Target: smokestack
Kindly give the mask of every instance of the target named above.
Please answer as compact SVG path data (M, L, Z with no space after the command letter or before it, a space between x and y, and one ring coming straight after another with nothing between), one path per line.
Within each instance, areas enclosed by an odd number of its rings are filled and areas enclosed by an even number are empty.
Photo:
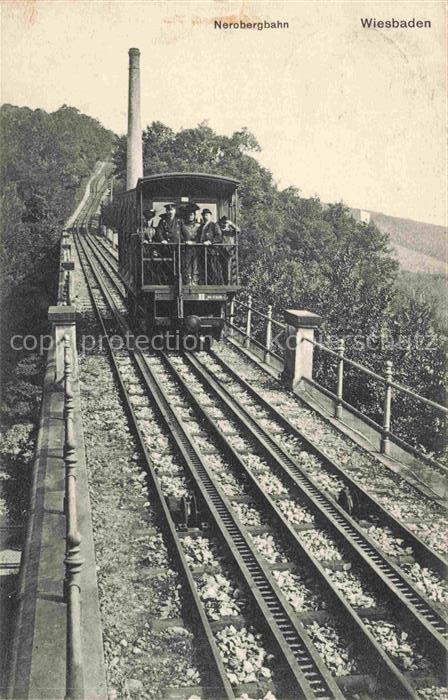
M131 189L135 187L139 178L143 176L142 149L142 137L140 107L140 50L136 48L129 48L129 85L128 108L127 158L127 190Z

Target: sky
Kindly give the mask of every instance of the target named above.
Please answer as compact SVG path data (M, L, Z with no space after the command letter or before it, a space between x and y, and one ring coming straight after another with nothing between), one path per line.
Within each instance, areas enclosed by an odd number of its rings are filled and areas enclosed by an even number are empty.
M437 224L447 224L446 81L446 3L426 1L360 2L356 0L242 2L155 0L1 0L1 102L53 111L63 104L74 106L120 134L126 131L128 48L137 46L141 51L142 125L158 120L176 129L194 126L205 120L219 133L228 134L245 126L255 135L263 150L256 158L272 172L280 187L296 186L304 197L317 194L324 202L342 201L352 206ZM430 29L363 29L361 17L430 20ZM216 29L214 19L232 22L288 22L288 29Z

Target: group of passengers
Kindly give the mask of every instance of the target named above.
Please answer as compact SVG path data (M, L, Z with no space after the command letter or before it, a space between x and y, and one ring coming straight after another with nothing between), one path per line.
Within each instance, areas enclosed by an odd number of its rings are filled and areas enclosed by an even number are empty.
M200 244L211 247L204 253L202 247L200 253L193 248L184 248L182 256L182 276L185 284L212 284L219 285L231 282L231 266L234 255L234 247L239 229L228 217L224 216L217 222L213 220L213 215L210 209L206 208L202 209L199 220L197 215L201 208L192 201L177 209L175 204L165 204L165 213L160 216L158 224L155 226L156 214L154 208L143 212L146 219L146 226L144 230L144 241L163 244L182 242L189 246ZM174 249L168 247L160 251L161 257L166 260L174 260ZM216 247L212 244L224 244Z

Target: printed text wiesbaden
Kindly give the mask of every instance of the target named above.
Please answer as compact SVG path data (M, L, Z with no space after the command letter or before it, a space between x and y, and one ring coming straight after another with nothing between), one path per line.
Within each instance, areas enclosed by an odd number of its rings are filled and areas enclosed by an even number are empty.
M410 19L400 19L392 18L385 20L379 20L375 18L360 18L361 24L363 28L383 29L396 28L431 28L431 21L412 18Z

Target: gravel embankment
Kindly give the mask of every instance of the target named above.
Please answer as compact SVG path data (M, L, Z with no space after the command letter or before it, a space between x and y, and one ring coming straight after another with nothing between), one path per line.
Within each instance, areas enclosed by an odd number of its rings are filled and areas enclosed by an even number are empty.
M140 458L116 390L108 361L102 356L80 357L81 395L93 524L108 684L111 697L129 697L129 693L145 698L158 698L161 687L170 686L192 686L200 682L200 664L195 656L192 633L176 624L160 632L152 629L151 618L177 618L181 613L181 583L172 566L155 518ZM162 570L158 576L150 571L155 567Z

